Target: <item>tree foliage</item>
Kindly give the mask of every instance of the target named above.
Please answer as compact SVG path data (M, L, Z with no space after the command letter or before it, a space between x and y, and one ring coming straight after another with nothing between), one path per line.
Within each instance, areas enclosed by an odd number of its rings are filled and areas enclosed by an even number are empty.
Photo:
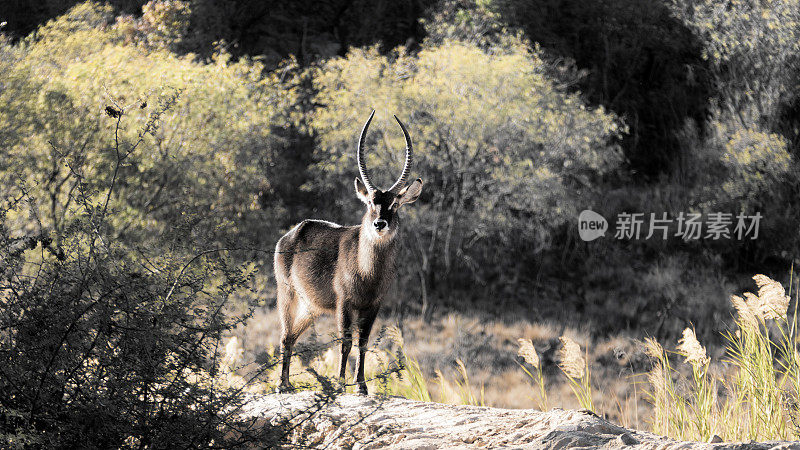
M679 136L687 121L702 128L708 111L708 99L713 96L706 62L702 57L702 42L687 25L677 18L664 0L643 0L634 2L623 0L491 0L459 3L484 5L510 27L524 31L527 38L540 44L551 58L571 60L587 74L576 85L591 104L599 104L625 118L629 131L621 143L629 162L633 179L640 183L651 182L680 168L685 156L685 147Z
M273 130L289 123L288 108L293 102L293 89L282 87L278 75L262 76L263 65L246 59L233 63L226 54L218 54L206 65L152 46L153 39L125 43L126 29L118 23L111 25L110 10L87 2L45 26L22 45L22 55L10 65L0 97L0 117L8 156L0 168L3 196L19 195L16 180L26 180L37 203L38 216L45 226L64 229L71 219L71 195L77 187L76 172L86 184L87 193L93 200L112 175L108 169L116 157L107 138L111 134L124 152L137 142L142 149L127 156L115 177L117 185L109 207L117 212L115 216L129 224L118 233L137 239L149 234L163 234L187 215L194 217L208 231L224 224L230 237L264 221L265 212L258 198L270 190L269 181L283 143ZM118 131L103 111L126 109L129 118ZM20 220L30 225L30 216Z
M795 82L797 71L797 59L800 52L800 4L793 0L776 0L764 2L745 0L735 0L727 4L710 1L688 2L675 0L671 5L676 14L703 41L703 57L710 62L719 98L728 111L741 116L743 121L751 120L754 113L756 121L765 120L768 127L774 125L780 104L795 96Z
M622 160L616 140L625 129L618 119L601 108L588 109L579 96L567 93L548 77L549 69L537 51L528 51L520 40L509 48L484 50L473 44L446 40L442 45L425 48L413 57L401 49L392 57L380 55L376 49L354 50L345 57L327 62L315 78L319 92L317 101L326 106L315 113L312 123L320 138L318 171L324 187L342 186L343 175L355 174L354 143L360 125L373 107L379 110L374 129L366 141L369 148L367 163L380 185L388 186L402 163L395 149L403 147L402 135L384 111L401 111L415 143L415 173L425 175L425 201L406 212L417 257L421 258L426 277L435 272L441 280L450 271L456 258L475 271L481 271L480 257L502 266L501 255L488 249L500 241L504 248L519 242L535 242L539 249L548 248L547 238L576 214L580 197L594 193L602 176L617 168ZM352 199L347 190L336 198Z

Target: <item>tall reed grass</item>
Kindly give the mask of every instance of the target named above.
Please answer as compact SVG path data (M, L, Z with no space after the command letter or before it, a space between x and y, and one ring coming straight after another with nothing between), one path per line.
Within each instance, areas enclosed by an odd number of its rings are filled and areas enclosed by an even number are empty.
M542 365L538 354L531 340L518 338L519 346L518 355L521 356L526 363L533 367L533 371L528 370L523 364L519 363L524 372L531 378L532 378L538 387L538 397L537 402L540 410L544 411L548 409L547 395L545 385L545 381L542 370Z
M691 327L685 329L674 351L667 351L651 337L643 341L644 352L652 359L652 368L645 374L647 399L653 407L649 422L653 432L678 439L707 441L720 438L727 441L794 440L800 438L800 353L798 349L797 318L797 293L791 315L789 309L791 297L780 283L764 275L754 275L758 292L731 296L731 304L736 313L735 328L724 333L725 341L724 356L718 361L713 361ZM577 401L584 408L594 411L590 367L579 345L569 337L562 337L558 364ZM518 354L532 369L521 364L523 370L536 383L540 409L547 409L545 382L539 357L531 341L520 338Z
M653 340L646 340L647 353L655 362L647 377L650 387L648 395L654 409L651 425L654 432L679 439L707 441L717 435L726 441L773 440L786 440L800 438L800 355L797 348L797 331L796 310L789 316L788 311L790 299L781 284L763 275L755 275L754 279L758 287L758 294L745 293L743 297L731 296L731 303L737 314L735 328L724 334L727 343L721 364L713 365L692 329L685 330L675 352L691 368L691 375L687 376L679 369L671 365L668 352Z

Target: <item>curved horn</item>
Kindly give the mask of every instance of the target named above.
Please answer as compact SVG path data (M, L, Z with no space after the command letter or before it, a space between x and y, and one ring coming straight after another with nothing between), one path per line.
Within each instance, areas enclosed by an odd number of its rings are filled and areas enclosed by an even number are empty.
M370 191L374 191L375 189L368 177L366 166L363 157L363 147L369 125L375 114L375 110L372 110L372 112L362 129L359 140L356 155L360 176L366 187Z
M404 167L400 176L388 191L389 192L397 193L397 191L403 187L410 172L413 159L413 148L410 136L403 124L396 115L394 117L402 129L405 138L406 146L406 151Z

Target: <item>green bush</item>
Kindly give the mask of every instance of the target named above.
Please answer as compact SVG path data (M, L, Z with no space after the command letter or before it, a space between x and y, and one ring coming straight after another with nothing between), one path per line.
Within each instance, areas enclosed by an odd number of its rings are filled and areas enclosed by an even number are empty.
M9 156L0 167L0 195L19 195L15 179L26 179L34 197L43 203L36 206L42 224L61 231L74 217L68 195L76 189L71 171L79 174L87 186L87 193L93 200L112 175L108 168L114 162L111 135L126 149L141 139L141 149L129 156L119 170L110 208L116 211L115 220L124 220L128 227L117 227L121 239L145 240L148 235L165 233L189 214L197 219L196 231L203 234L224 225L227 238L270 235L263 227L281 208L279 203L264 205L259 196L271 189L272 174L281 178L275 162L285 143L274 131L290 124L289 111L295 94L275 76L262 76L263 65L245 58L233 63L226 54L219 54L206 64L194 61L191 56L178 57L167 51L124 42L123 31L111 22L108 8L85 2L45 26L18 47L19 56L10 63L3 76L7 81L0 92L0 139ZM101 113L106 107L125 111L128 118L114 136L114 122ZM139 130L146 123L158 126L141 135ZM31 223L30 217L20 217L20 226ZM159 109L165 102L172 105L167 111Z
M195 249L207 248L205 242L197 240L188 227L175 227L170 234L151 236L153 247L145 248L117 239L119 229L129 226L130 218L114 210L109 202L118 186L114 175L101 190L99 181L89 185L80 172L67 170L66 182L77 186L64 196L73 217L64 229L47 228L38 218L38 207L45 198L32 187L36 180L17 180L13 187L21 196L8 199L0 210L0 427L0 446L18 448L127 448L224 445L268 439L269 427L253 430L235 415L242 400L241 390L217 382L223 335L247 317L229 318L226 305L233 295L248 285L251 272L234 264L227 252ZM140 149L114 144L107 148L117 159L106 169L114 174ZM19 229L12 217L32 216L36 231ZM122 129L126 115L104 119ZM153 133L156 129L149 122L139 131Z

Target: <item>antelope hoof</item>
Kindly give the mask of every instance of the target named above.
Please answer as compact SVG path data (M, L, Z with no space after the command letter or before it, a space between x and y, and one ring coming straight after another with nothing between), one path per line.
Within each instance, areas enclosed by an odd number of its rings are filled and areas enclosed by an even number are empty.
M360 385L359 388L358 393L361 395L367 396L369 395L368 392L366 385Z
M277 387L275 392L280 394L285 393L292 393L296 390L295 389L292 385L289 384L285 385L281 385Z

